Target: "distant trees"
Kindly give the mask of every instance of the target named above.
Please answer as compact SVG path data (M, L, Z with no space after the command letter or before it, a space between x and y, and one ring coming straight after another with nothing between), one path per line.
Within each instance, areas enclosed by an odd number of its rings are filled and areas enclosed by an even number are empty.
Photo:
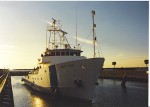
M113 64L115 69L116 62L112 62L112 66Z
M149 65L149 60L144 60L145 65L146 63L146 68L148 63Z

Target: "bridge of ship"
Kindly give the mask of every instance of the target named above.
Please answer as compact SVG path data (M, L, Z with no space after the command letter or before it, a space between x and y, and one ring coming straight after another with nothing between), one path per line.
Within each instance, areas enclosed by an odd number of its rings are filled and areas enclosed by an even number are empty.
M46 52L43 53L45 54L41 54L41 57L46 56L79 56L82 54L80 53L84 51L73 49L58 49L48 50L47 48Z

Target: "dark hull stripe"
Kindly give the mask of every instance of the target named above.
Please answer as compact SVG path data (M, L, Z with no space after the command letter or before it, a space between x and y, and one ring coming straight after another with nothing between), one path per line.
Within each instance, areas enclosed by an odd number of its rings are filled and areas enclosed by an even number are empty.
M53 65L49 67L50 75L50 80L51 86L50 86L53 92L57 89L58 89L58 82L56 70L55 65Z

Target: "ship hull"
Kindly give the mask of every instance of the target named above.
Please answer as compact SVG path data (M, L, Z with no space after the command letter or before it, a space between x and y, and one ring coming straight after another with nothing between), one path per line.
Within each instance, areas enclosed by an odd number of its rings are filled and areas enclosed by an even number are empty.
M50 66L49 67L49 78L50 84L49 82L49 87L45 87L45 89L42 85L40 86L35 83L37 82L32 82L25 79L24 80L25 83L32 88L33 88L39 91L46 92L53 94L56 92L57 92L63 96L65 96L80 99L92 101L92 100L95 95L95 89L96 85L95 85L98 79L99 74L102 69L104 60L104 58L90 58L92 59L87 59L72 61L61 63Z
M24 78L22 78L22 82L23 80L25 84L31 89L35 91L47 94L51 94L51 90L48 86L48 88L37 85L35 83L31 82Z
M58 88L60 93L65 96L77 98L87 100L92 100L95 95L95 89L96 85L95 85L98 79L99 74L102 69L103 64L104 60L103 58L90 58L92 59L87 59L75 61L68 62L56 65L56 69L58 77Z

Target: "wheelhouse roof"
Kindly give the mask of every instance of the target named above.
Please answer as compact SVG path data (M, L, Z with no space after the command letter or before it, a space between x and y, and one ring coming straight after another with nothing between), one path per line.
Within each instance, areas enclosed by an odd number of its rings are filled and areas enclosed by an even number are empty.
M79 53L83 52L83 51L75 49L50 49L52 50L49 49L45 51L48 52L81 52Z

